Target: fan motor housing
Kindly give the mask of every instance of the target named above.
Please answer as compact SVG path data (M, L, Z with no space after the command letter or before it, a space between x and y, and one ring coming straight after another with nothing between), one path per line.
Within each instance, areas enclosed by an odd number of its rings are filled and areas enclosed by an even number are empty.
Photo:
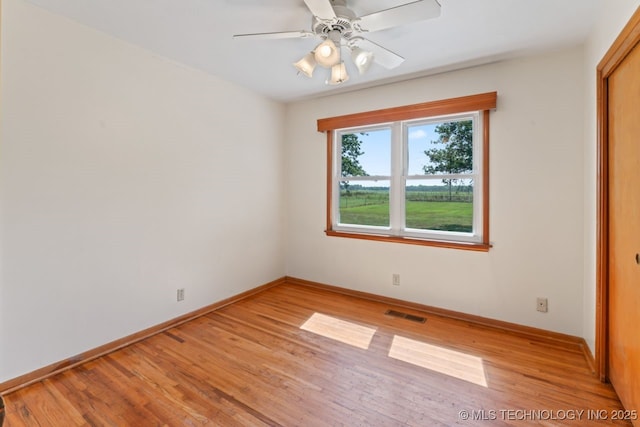
M312 29L315 34L323 37L327 37L330 31L338 31L342 37L348 40L357 30L351 22L358 17L351 10L344 6L338 5L334 5L333 7L336 14L336 17L329 20L322 20L315 17L312 20Z

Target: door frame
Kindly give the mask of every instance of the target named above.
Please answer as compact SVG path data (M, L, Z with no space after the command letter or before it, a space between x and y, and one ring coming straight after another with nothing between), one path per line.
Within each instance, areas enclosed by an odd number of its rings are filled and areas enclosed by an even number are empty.
M596 288L596 333L595 356L596 373L602 382L608 381L608 364L609 360L608 347L608 338L609 268L609 170L608 164L609 158L608 117L608 79L624 59L640 41L640 7L638 7L631 18L597 66L597 199Z

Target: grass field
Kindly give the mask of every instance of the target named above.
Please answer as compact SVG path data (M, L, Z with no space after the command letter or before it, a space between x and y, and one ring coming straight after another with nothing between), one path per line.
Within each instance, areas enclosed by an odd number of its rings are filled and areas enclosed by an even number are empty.
M407 192L406 213L406 227L411 228L433 230L468 232L472 232L473 210L473 205L468 194L464 195L465 200L458 196L456 201L448 201L448 195L443 192L438 193L416 194L420 192ZM363 190L347 192L343 190L340 197L340 222L344 224L353 224L379 226L389 226L389 199L387 191L369 191Z

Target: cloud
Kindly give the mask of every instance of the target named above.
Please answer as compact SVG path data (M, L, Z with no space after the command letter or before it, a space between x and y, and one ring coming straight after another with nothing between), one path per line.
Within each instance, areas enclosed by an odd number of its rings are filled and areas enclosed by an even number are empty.
M414 139L422 139L427 137L427 133L423 130L421 129L417 129L412 131L409 133L409 138Z

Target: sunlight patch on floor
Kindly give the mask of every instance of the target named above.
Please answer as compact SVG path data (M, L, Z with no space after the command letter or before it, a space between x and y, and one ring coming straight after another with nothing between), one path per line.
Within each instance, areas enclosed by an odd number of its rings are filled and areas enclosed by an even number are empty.
M370 343L377 329L367 327L319 313L314 313L300 328L307 331L347 344L363 349L368 349Z
M457 351L395 335L389 353L389 357L406 362L434 371L482 386L487 387L487 383L482 358Z

